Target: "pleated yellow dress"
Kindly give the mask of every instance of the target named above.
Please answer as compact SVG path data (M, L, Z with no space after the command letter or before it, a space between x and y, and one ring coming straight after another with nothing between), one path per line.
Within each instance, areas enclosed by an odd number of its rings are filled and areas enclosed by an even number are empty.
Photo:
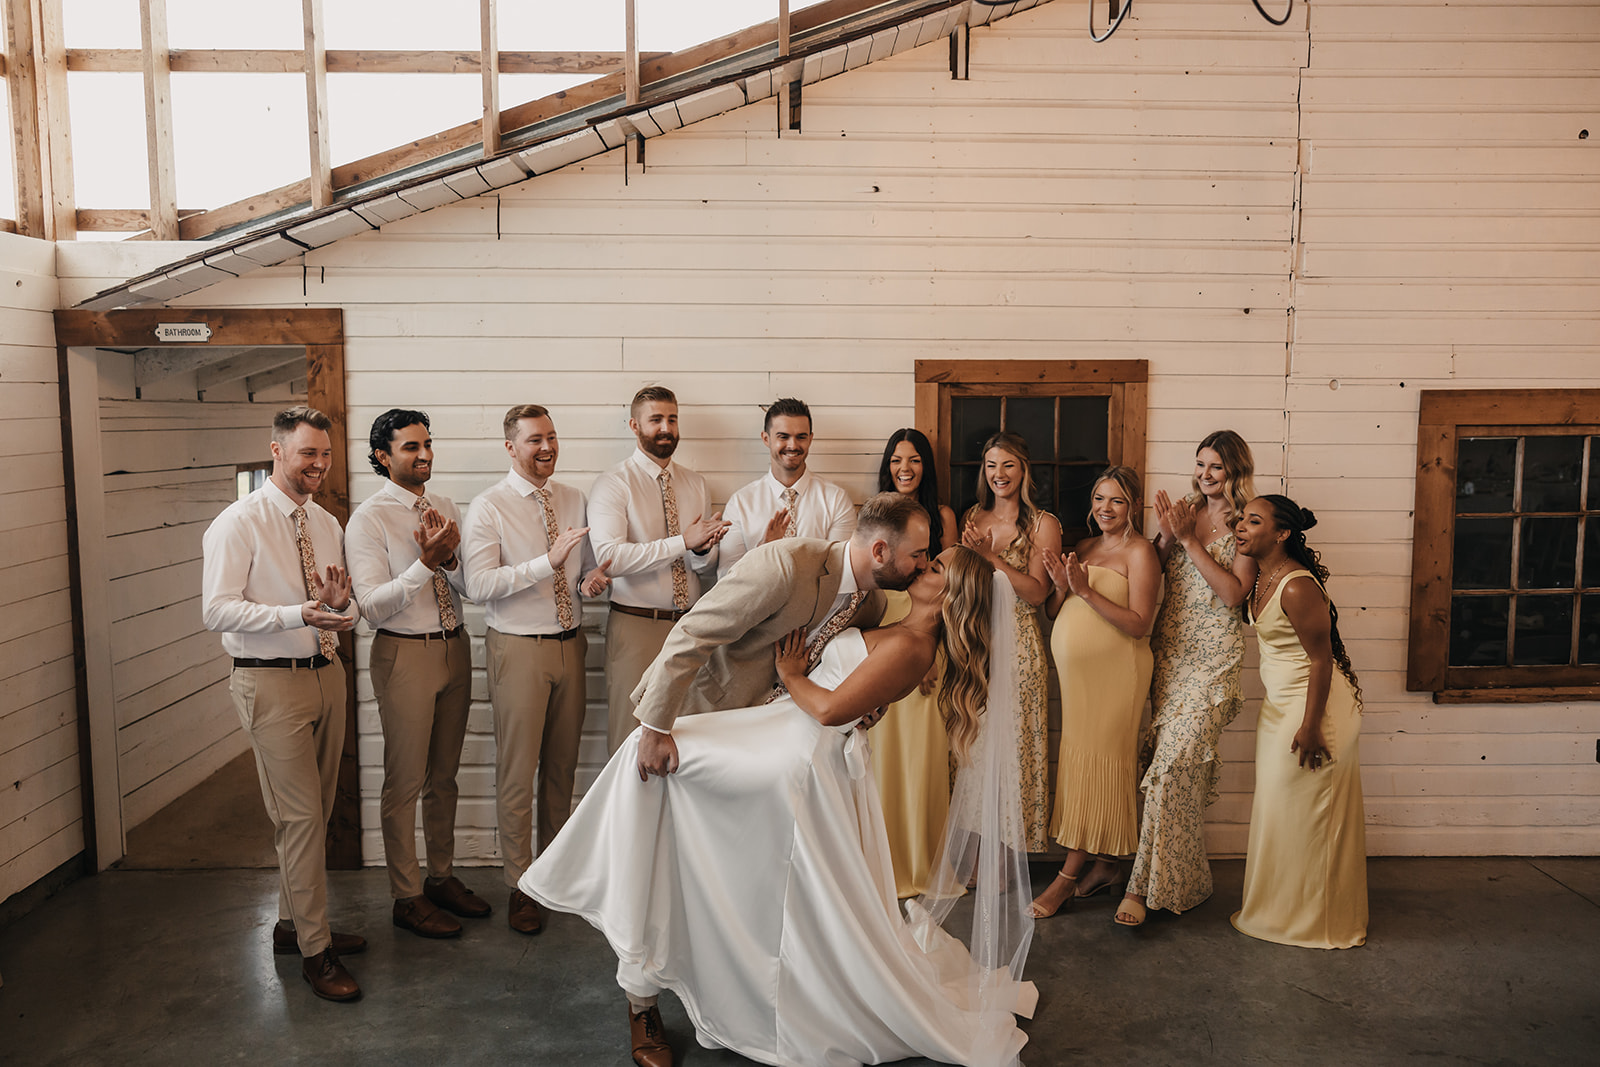
M951 783L948 734L937 706L937 691L926 695L916 691L890 706L882 719L870 732L872 765L887 831L897 894L902 899L920 894L928 888L928 875L942 838L949 807ZM888 591L884 625L900 620L909 613L910 597L904 592Z
M1348 948L1365 943L1368 914L1364 814L1359 762L1360 708L1348 680L1335 666L1322 727L1333 761L1315 770L1301 767L1289 747L1304 718L1310 659L1279 602L1285 585L1309 571L1296 570L1283 579L1254 623L1259 640L1260 672L1265 691L1257 727L1254 794L1241 910L1232 916L1233 926L1246 935L1279 944L1319 948Z
M1148 638L1132 638L1115 627L1079 597L1069 597L1058 615L1051 633L1051 649L1060 681L1062 718L1056 799L1051 834L1062 846L1105 855L1124 855L1135 851L1138 843L1137 792L1137 748L1139 723L1152 676L1153 660ZM1088 569L1090 588L1123 607L1129 603L1128 578L1114 570L1090 565Z

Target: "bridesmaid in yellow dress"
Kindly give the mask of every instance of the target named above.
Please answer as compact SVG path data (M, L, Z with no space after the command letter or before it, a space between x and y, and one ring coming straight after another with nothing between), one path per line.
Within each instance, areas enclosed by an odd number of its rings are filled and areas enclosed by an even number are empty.
M1256 573L1255 561L1237 552L1233 528L1253 496L1253 458L1247 443L1231 429L1209 433L1197 448L1190 495L1176 502L1159 490L1154 503L1160 530L1154 542L1164 566L1164 594L1150 642L1156 663L1151 690L1151 722L1141 746L1143 808L1138 850L1115 922L1128 927L1142 924L1147 907L1181 913L1210 898L1214 885L1204 842L1204 810L1219 797L1221 735L1243 706L1241 677L1245 646L1242 604Z
M1247 603L1259 640L1260 672L1265 691L1257 726L1255 786L1241 910L1232 916L1233 925L1246 935L1280 944L1320 948L1348 948L1365 943L1368 914L1363 802L1359 761L1361 690L1337 627L1338 612L1324 590L1329 572L1304 537L1317 522L1314 513L1277 494L1251 500L1238 530L1239 551L1257 560L1260 572Z
M1016 595L1017 645L1018 768L1027 851L1041 851L1047 846L1049 822L1047 731L1048 668L1036 610L1049 596L1052 586L1044 564L1047 555L1060 556L1061 525L1054 515L1040 510L1034 502L1027 443L1018 434L1002 431L991 436L983 446L984 465L978 488L978 501L963 517L963 543L980 553L1008 578Z
M902 899L921 894L929 888L928 874L941 841L949 806L951 782L949 737L937 704L937 677L942 665L937 662L918 690L890 706L872 733L872 764L887 830L897 894ZM885 447L879 473L878 492L896 492L915 497L935 520L931 525L929 559L936 558L944 549L956 543L956 520L951 508L941 503L933 450L927 436L913 428L903 428L891 434ZM908 593L888 591L883 626L902 619L910 609Z
M1047 917L1081 898L1120 884L1120 857L1137 849L1137 745L1139 724L1154 664L1148 640L1158 607L1162 569L1155 547L1136 531L1143 500L1140 479L1132 467L1116 466L1103 471L1092 490L1090 524L1101 532L1082 541L1064 558L1047 556L1046 567L1054 588L1046 609L1055 620L1050 643L1061 687L1062 726L1052 837L1070 851L1058 875L1034 903L1034 917Z

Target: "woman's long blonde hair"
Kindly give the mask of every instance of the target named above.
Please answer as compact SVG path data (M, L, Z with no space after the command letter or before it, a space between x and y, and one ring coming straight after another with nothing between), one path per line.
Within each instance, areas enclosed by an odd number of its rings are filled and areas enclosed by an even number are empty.
M1222 462L1224 471L1224 494L1229 506L1228 525L1235 526L1243 516L1245 506L1256 496L1253 483L1254 464L1251 448L1236 431L1224 429L1209 433L1197 446L1195 453L1208 448L1216 452ZM1186 499L1191 504L1200 504L1203 500L1198 477L1191 476L1191 492Z
M1022 476L1018 499L1017 533L1011 543L1003 548L997 547L1002 553L1014 547L1025 557L1031 557L1033 531L1042 513L1033 498L1033 482L1027 441L1019 435L1009 431L1000 431L990 436L984 443L980 452L981 460L986 463L987 452L997 448L1014 456L1020 464ZM970 520L974 511L987 511L993 509L995 498L982 462L980 466L975 504L963 519L963 525Z
M990 669L990 645L994 566L978 553L964 546L956 546L946 570L947 594L941 610L943 625L942 674L937 703L948 733L951 749L958 761L964 763L978 734L982 714L987 706Z

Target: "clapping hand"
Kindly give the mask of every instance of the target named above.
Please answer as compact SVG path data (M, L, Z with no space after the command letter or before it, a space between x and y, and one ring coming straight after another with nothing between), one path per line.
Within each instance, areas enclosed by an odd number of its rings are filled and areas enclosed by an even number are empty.
M1153 503L1153 508L1158 525L1160 536L1167 541L1175 541L1175 536L1170 519L1173 504L1166 490L1158 490L1155 495Z
M721 542L732 523L723 520L721 513L714 513L708 520L698 516L682 530L686 548L701 555Z
M428 508L423 512L419 525L413 532L413 537L420 549L420 559L431 571L447 565L453 560L460 541L460 532L456 522L444 519L434 508Z
M1196 522L1196 510L1194 505L1185 500L1173 502L1167 514L1166 525L1175 541L1182 544L1194 536Z
M583 577L580 587L583 596L590 598L597 597L609 587L612 581L608 573L610 562L609 560L602 563Z
M1042 554L1043 562L1048 576L1056 591L1062 594L1070 595L1071 591L1068 581L1065 556L1061 553L1045 549Z
M962 532L962 541L964 545L992 561L998 557L994 544L993 528L986 532L980 532L975 523L969 522Z
M1082 597L1090 589L1087 567L1081 561L1075 551L1066 555L1063 566L1068 587L1072 594Z
M779 508L768 522L763 535L762 543L766 543L784 538L787 530L789 512L788 508Z
M569 527L556 537L556 541L548 548L548 560L553 567L563 566L573 549L580 544L589 531L589 527L575 528Z
M317 602L335 612L341 612L349 605L352 595L352 584L348 573L340 566L329 564L320 575L313 569L311 573L313 587L311 591Z

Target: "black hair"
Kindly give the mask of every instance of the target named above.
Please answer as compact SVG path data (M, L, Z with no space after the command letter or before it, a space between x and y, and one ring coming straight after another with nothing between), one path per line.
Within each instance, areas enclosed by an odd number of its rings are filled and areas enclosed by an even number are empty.
M922 478L914 496L930 517L930 558L936 556L946 547L942 543L942 523L939 518L941 503L933 447L925 434L914 428L902 428L890 435L883 451L878 478L878 492L898 492L890 472L890 461L899 443L911 442L921 459L923 467Z
M1305 531L1316 526L1318 520L1312 509L1299 506L1295 501L1281 494L1268 494L1261 497L1272 508L1275 525L1290 534L1284 544L1289 558L1310 572L1321 587L1330 612L1330 639L1333 661L1351 685L1358 703L1362 700L1361 688L1338 628L1338 609L1326 591L1326 584L1331 572L1321 561L1320 554L1307 543Z
M803 417L808 421L808 425L812 423L811 411L806 403L790 396L778 399L766 409L763 427L763 433L769 432L773 418L779 417Z
M375 419L369 433L369 462L376 473L386 478L390 476L389 469L376 457L379 451L390 452L393 435L398 431L412 425L420 424L431 431L430 419L425 412L407 409L389 409Z

